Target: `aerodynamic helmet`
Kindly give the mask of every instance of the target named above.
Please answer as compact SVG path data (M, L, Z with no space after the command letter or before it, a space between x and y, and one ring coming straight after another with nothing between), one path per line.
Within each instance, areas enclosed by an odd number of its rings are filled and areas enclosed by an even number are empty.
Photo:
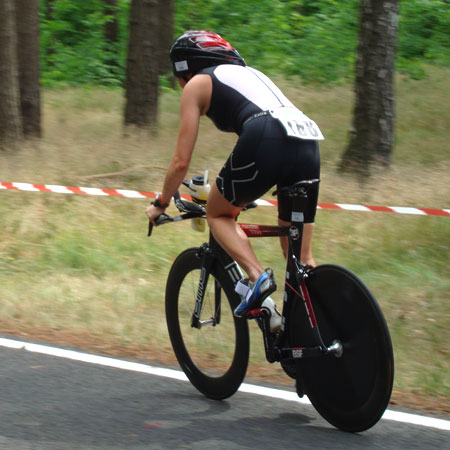
M175 40L170 49L170 58L172 62L174 75L177 77L184 77L189 73L195 74L204 68L224 64L246 65L244 60L234 48L218 34L210 31L202 30L191 30L186 32Z

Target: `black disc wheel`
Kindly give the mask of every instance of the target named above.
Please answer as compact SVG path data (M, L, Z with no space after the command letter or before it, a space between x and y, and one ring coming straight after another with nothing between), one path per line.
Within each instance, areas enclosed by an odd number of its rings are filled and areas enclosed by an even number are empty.
M364 431L378 422L388 405L393 385L394 365L393 351L389 331L380 308L372 294L356 275L344 268L332 265L322 265L312 270L306 283L313 306L322 338L327 347L337 340L342 346L342 356L329 355L321 357L300 359L297 363L297 373L311 402L318 412L330 423L340 429L353 432ZM303 302L296 301L292 310L290 328L291 346L313 346L311 335L307 325Z
M224 399L235 393L245 377L249 356L249 341L247 320L235 318L233 312L239 301L233 285L226 271L216 264L212 265L206 286L203 287L205 294L200 316L201 327L192 327L192 321L202 268L202 260L196 247L182 252L175 261L169 274L166 290L166 317L171 343L180 366L193 385L207 397L215 399Z

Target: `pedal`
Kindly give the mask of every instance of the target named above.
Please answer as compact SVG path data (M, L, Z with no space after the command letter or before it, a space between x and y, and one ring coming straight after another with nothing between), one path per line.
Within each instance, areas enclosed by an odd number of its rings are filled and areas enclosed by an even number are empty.
M261 318L264 313L262 309L258 308L254 309L253 309L245 313L243 317L244 317L250 320L252 319L256 319Z
M269 312L264 308L258 308L249 311L243 316L249 320L254 319L255 319L261 331L264 333L264 321L269 320L270 320L270 312ZM270 326L267 326L267 330L270 330Z

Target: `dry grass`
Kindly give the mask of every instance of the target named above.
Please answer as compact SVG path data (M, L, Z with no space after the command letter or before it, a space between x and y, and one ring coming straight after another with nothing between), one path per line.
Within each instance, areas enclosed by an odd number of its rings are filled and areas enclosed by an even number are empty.
M80 346L93 342L92 335L108 351L166 360L171 353L164 318L164 293L165 279L173 259L182 249L202 243L207 237L194 232L187 223L156 229L154 239L146 239L145 200L134 200L2 191L0 195L0 312L4 332L33 332L42 337L46 329L53 340L67 335ZM396 389L403 393L449 399L449 310L448 305L450 228L448 218L404 216L396 214L319 211L314 252L318 261L339 263L357 272L373 290L385 311L393 336L397 363ZM164 95L161 107L161 127L157 137L134 131L125 136L121 121L122 99L120 90L100 89L69 89L44 92L44 138L39 142L29 143L17 154L0 154L0 180L37 183L133 189L153 191L159 189L174 145L178 119L178 93ZM397 82L398 101L397 144L392 168L377 173L363 185L351 177L341 177L334 171L345 144L351 115L352 94L349 86L305 87L300 84L281 82L295 102L321 125L326 138L321 147L323 165L320 202L450 208L448 124L449 114L444 100L448 83L448 70L435 70L429 80ZM235 141L233 134L218 133L206 118L201 125L200 140L194 155L190 173L201 173L208 167L211 178L218 172ZM263 262L282 274L284 270L276 240L256 240L255 247ZM261 375L262 348L256 329L252 349L252 373ZM272 223L276 214L272 207L248 213L245 221ZM276 367L263 365L266 381L275 380ZM119 173L108 177L91 177L107 173Z

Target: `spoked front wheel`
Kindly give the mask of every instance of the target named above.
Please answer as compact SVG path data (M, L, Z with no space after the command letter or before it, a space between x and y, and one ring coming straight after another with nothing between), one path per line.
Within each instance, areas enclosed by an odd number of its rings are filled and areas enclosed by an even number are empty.
M330 423L340 429L353 432L364 431L378 422L388 405L393 385L394 363L392 346L389 332L383 315L375 299L368 289L356 275L344 268L332 265L322 265L312 270L306 284L311 298L320 332L325 345L330 346L336 340L342 344L343 352L340 357L333 355L299 360L297 364L298 375L313 406ZM297 301L292 314L291 331L294 346L310 340L305 326L299 324L298 317L303 314L304 306Z
M245 377L249 356L249 338L247 321L235 318L233 312L238 302L232 283L227 273L218 264L213 264L207 284L203 287L205 294L199 321L204 325L197 327L191 326L202 269L202 259L197 248L191 248L180 254L173 264L167 281L166 294L166 316L169 334L174 351L181 368L194 386L207 397L215 399L224 399L235 393Z

